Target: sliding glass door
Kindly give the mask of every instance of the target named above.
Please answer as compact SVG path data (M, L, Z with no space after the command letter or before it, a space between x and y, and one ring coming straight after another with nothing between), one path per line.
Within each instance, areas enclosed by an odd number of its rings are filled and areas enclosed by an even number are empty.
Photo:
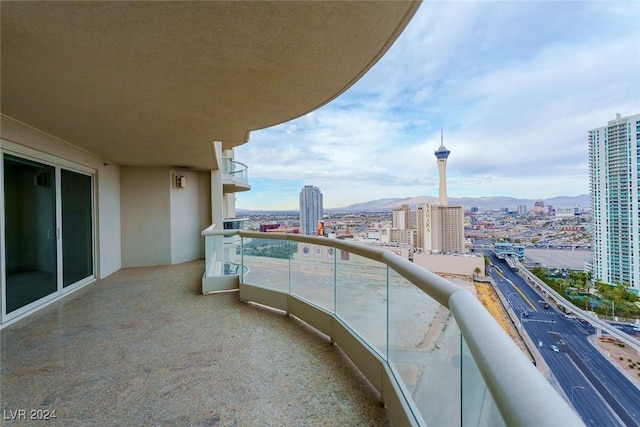
M81 280L93 275L92 201L91 192L92 183L91 176L67 170L61 170L62 229L63 288L69 286Z
M57 291L57 256L55 171L54 167L8 155L4 159L5 239L5 265L6 283L5 288L6 312L9 313Z
M40 304L57 297L77 284L94 279L94 257L92 175L71 170L59 166L51 165L9 154L3 155L4 210L4 246L1 251L4 258L3 303L4 309L3 320L11 318Z

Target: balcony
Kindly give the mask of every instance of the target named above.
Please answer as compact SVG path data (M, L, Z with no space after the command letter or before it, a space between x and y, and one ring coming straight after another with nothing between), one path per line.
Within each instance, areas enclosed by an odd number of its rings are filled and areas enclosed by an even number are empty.
M25 425L22 415L55 416L55 425L380 425L497 426L582 425L575 415L471 294L393 254L347 242L301 235L256 233L211 228L203 232L207 246L224 248L223 239L234 234L240 238L238 291L202 297L199 278L205 265L199 261L170 266L125 269L84 288L1 330L0 379L4 425ZM229 253L222 250L220 261Z
M232 193L246 191L250 190L251 188L248 182L248 167L244 164L227 157L222 157L221 159L222 179L223 189L225 193Z
M204 231L205 246L215 249L231 234L240 237L240 247L230 255L240 266L236 282L230 283L228 289L238 288L240 300L269 306L305 323L325 335L342 350L378 392L394 425L485 426L583 425L578 417L491 317L472 294L396 255L374 248L339 240L297 235L208 229ZM220 263L229 252L222 254L208 252L207 257L221 256Z
M228 218L223 221L223 226L222 235L218 231L216 225L212 225L202 232L203 236L207 236L213 234L217 234L217 238L205 238L205 272L202 278L202 293L205 294L212 292L230 289L236 289L239 283L238 278L242 273L243 269L240 263L240 248L242 241L237 232L244 229L248 218Z
M388 426L387 412L380 406L378 394L336 346L330 345L327 338L298 321L271 310L240 303L235 292L203 298L199 288L202 260L171 266L124 269L2 329L0 355L3 426L49 425L70 426L166 426L343 425ZM30 410L40 416L56 414L51 421L30 421ZM24 409L26 418L18 419Z

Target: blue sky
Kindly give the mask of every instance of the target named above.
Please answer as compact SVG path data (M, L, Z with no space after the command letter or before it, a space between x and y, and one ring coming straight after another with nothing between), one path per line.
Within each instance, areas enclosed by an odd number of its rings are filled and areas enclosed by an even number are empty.
M625 116L640 114L640 2L598 1L584 2L454 1L438 2L426 1L389 51L360 81L331 103L303 117L270 128L252 132L249 143L236 148L236 159L248 165L251 191L236 194L238 209L297 209L300 189L305 185L315 185L322 190L325 208L334 208L376 199L392 197L438 196L437 165L434 153L440 143L440 128L444 133L444 145L451 151L447 166L447 190L450 197L506 196L535 199L588 194L587 130L605 125L619 113Z

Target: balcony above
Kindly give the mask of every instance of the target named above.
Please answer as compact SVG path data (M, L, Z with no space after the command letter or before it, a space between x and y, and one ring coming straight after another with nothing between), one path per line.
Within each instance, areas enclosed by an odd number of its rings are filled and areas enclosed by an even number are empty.
M223 229L226 230L242 230L246 229L245 225L248 220L248 218L226 218L223 222Z
M223 189L224 193L232 193L246 191L252 189L248 182L248 167L242 163L226 157L222 157L221 160ZM225 223L225 230L226 226L226 220Z

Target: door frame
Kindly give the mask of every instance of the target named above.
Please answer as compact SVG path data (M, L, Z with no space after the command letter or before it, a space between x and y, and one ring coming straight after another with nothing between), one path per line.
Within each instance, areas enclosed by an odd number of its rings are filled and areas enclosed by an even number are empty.
M74 291L95 281L97 277L97 235L96 231L97 223L96 194L96 170L62 158L13 143L0 138L0 196L0 267L0 298L1 302L0 327L12 323ZM4 177L4 154L29 160L49 166L54 167L55 175L56 260L57 269L56 276L56 291L15 310L10 313L6 313L6 261ZM62 243L64 236L62 236L62 212L61 173L63 169L91 177L91 204L92 274L66 287L63 286L63 258Z

